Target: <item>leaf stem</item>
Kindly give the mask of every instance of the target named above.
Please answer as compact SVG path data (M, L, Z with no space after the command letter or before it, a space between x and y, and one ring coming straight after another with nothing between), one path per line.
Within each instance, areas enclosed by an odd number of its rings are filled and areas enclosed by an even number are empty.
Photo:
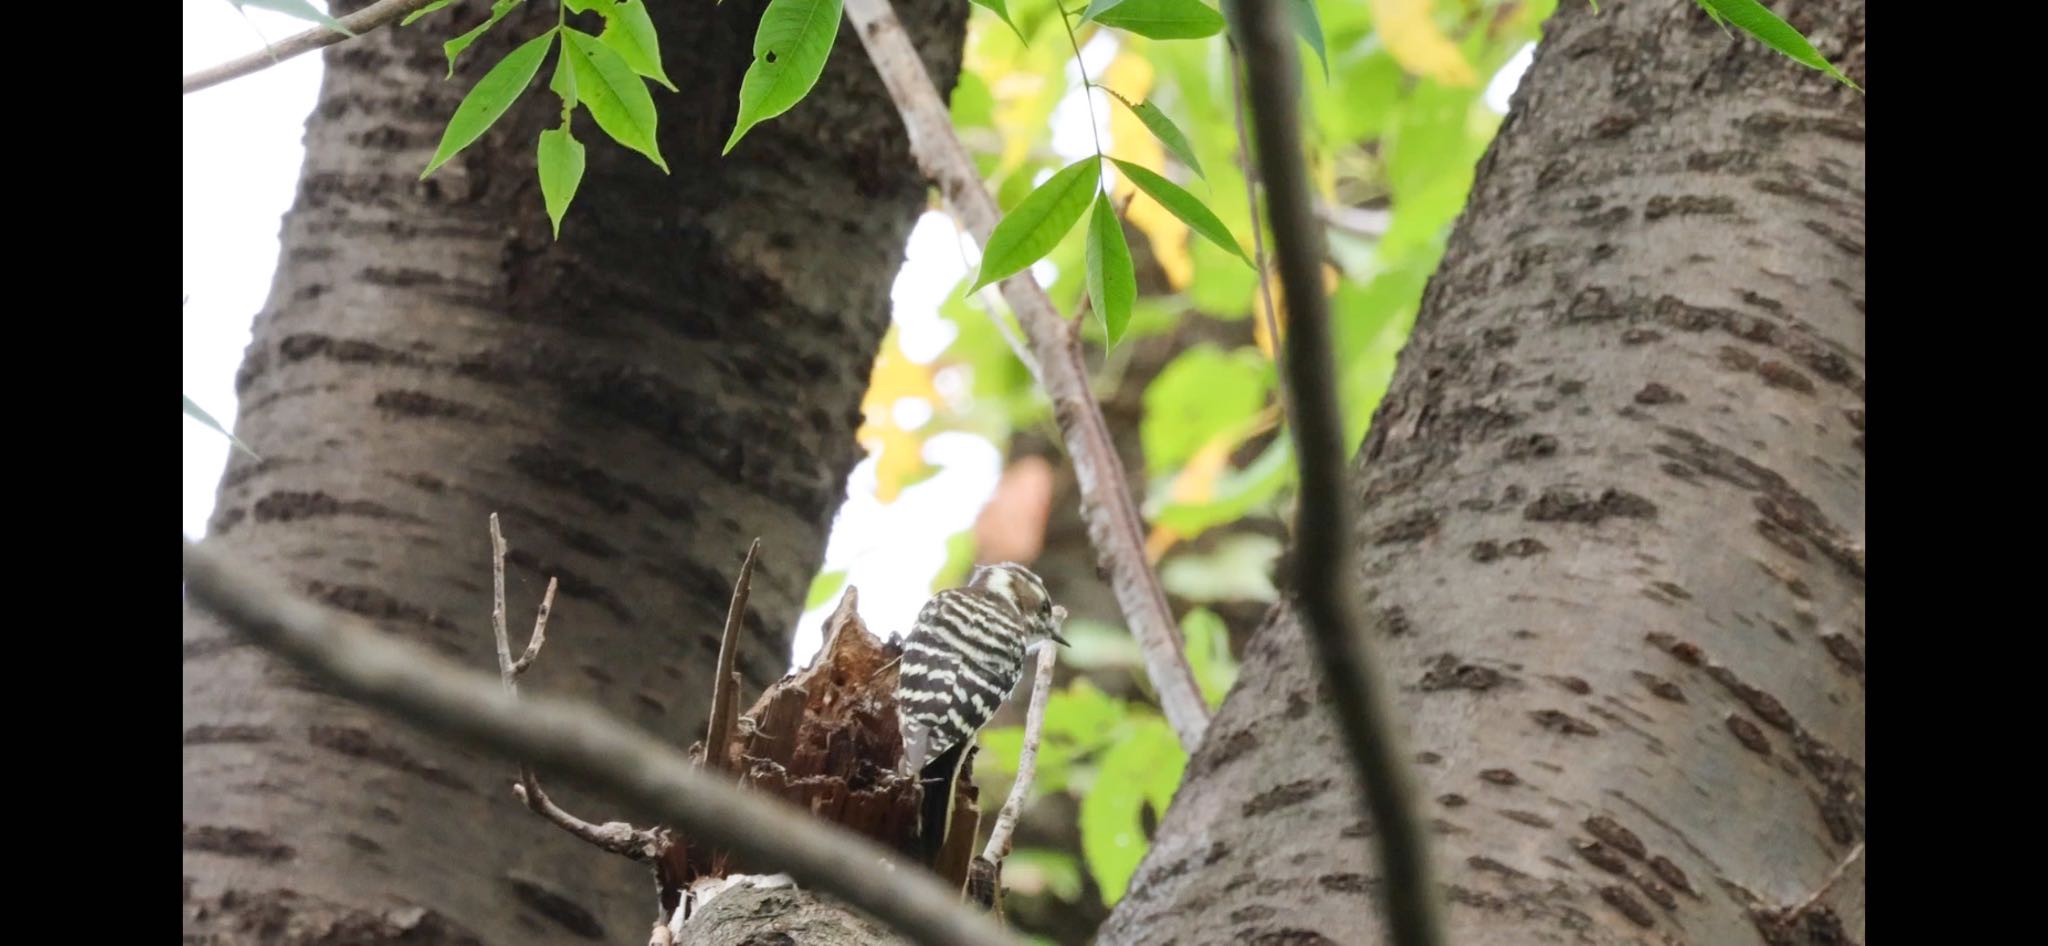
M1098 161L1106 156L1100 144L1097 118L1094 111L1091 92L1095 87L1088 76L1075 33L1065 7L1061 5L1060 10L1064 27L1074 53L1074 60L1083 85L1083 98L1089 118L1089 126L1093 143ZM1097 192L1101 192L1102 184L1098 171Z

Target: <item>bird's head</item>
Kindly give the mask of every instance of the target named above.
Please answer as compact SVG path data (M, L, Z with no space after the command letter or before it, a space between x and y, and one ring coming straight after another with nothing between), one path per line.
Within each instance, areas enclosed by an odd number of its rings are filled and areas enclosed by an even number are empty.
M969 582L969 586L987 593L1007 603L1026 619L1029 635L1027 646L1049 640L1066 647L1068 643L1058 632L1066 617L1065 609L1053 603L1043 580L1023 565L1006 562L976 568Z

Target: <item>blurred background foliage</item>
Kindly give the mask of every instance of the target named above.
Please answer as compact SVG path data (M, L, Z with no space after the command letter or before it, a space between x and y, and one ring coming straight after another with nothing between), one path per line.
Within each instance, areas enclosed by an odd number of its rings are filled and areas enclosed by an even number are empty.
M1073 614L1047 718L1034 795L1005 875L1013 921L1043 942L1083 943L1126 887L1181 778L1186 758L1151 698L1136 647L1095 567L1051 409L1015 348L1022 336L993 288L968 297L970 248L961 236L959 281L936 307L952 338L933 358L912 358L893 331L876 362L861 437L873 461L872 500L887 505L936 472L923 446L946 432L983 437L1003 452L1003 473L974 525L951 538L932 590L959 585L976 561L1030 562ZM1294 478L1258 275L1119 179L1113 191L1136 262L1140 294L1126 337L1106 352L1099 318L1083 327L1097 390L1147 520L1149 548L1174 604L1205 697L1220 705L1244 644L1274 600ZM1556 0L1304 0L1319 13L1323 57L1308 40L1301 47L1311 168L1329 243L1327 282L1348 438L1362 441L1482 154L1499 126L1510 87ZM1186 134L1201 175L1172 156L1127 107L1098 92L1088 98L1053 0L1010 0L1014 31L986 7L974 7L964 68L951 105L956 128L1006 211L1054 171L1092 150L1091 121L1108 155L1158 170L1202 199L1250 249L1253 235L1226 38L1163 42L1087 24L1077 32L1089 78L1129 102L1155 104ZM991 815L1007 791L1022 741L1020 697L983 734L975 771ZM1077 312L1086 296L1081 227L1034 269L1062 311ZM828 608L848 577L842 569L819 576L810 604ZM1273 318L1285 332L1286 300L1277 298Z

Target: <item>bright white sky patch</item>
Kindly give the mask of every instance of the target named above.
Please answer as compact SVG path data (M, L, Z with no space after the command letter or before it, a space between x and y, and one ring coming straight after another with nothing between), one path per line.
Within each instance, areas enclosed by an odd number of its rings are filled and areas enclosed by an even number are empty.
M1488 85L1483 95L1484 103L1495 112L1505 114L1509 108L1511 97L1533 61L1535 46L1533 42L1527 44L1512 57L1495 75Z
M266 300L279 249L280 218L293 200L303 154L303 123L315 103L322 67L319 54L306 54L270 68L258 75L183 96L182 247L182 342L182 391L232 430L236 409L233 379L249 339L250 321ZM182 62L187 73L250 53L313 25L264 10L248 8L246 18L225 0L184 0ZM191 538L202 538L230 446L219 434L188 418L183 421L183 532Z

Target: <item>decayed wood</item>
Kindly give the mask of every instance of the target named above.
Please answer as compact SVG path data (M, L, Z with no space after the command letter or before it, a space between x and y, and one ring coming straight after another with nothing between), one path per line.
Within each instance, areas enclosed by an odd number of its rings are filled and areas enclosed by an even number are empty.
M825 626L826 640L811 664L769 687L734 724L731 744L706 762L738 773L743 787L777 797L904 854L907 861L916 862L919 795L916 777L898 772L903 752L895 697L898 651L872 634L857 613L857 591L849 587ZM974 832L979 822L978 793L965 772L956 785L955 813L947 844L935 869L955 888L964 885ZM679 843L679 855L670 859L674 875L664 881L686 887L700 877L773 871L776 865L751 864L726 852Z

